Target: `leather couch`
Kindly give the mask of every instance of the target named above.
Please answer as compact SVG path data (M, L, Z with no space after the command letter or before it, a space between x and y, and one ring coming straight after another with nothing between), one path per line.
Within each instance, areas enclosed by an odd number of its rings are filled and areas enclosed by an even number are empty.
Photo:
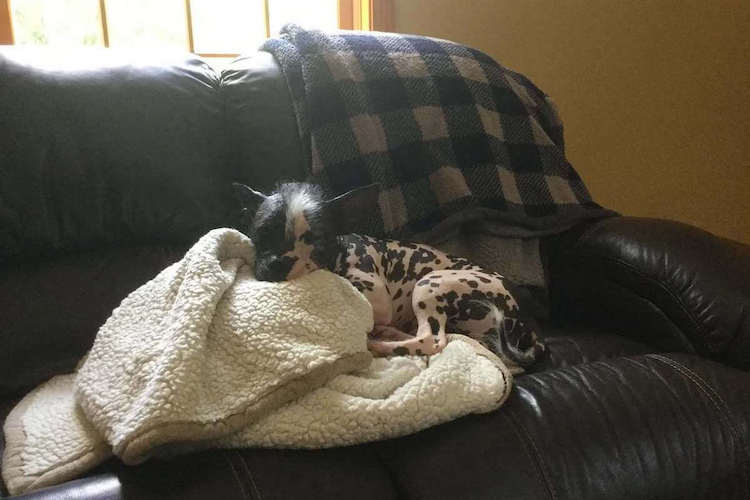
M542 326L550 354L528 374L518 377L510 400L494 413L470 416L404 438L345 448L311 451L244 449L206 452L127 467L112 459L82 479L30 494L30 498L128 498L377 499L502 498L507 499L670 498L750 499L750 247L681 223L623 216L581 225L541 242L549 283L549 313ZM305 173L290 100L277 64L264 52L239 59L220 74L193 56L131 54L101 51L58 54L9 48L0 51L0 422L26 391L55 374L72 371L107 316L123 297L177 258L206 230L233 223L236 211L229 183L239 180L265 190L281 179L301 179Z

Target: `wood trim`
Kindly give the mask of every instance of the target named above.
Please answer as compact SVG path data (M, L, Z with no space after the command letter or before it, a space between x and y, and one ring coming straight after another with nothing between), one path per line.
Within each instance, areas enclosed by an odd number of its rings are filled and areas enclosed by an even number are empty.
M352 0L352 30L362 30L362 0Z
M110 45L108 27L108 21L106 7L106 0L99 0L99 7L102 35L103 43L105 48L108 48Z
M371 29L375 31L390 32L394 32L394 11L393 0L370 0L371 16L370 15L371 25Z
M338 25L340 29L351 30L370 30L388 32L392 32L394 28L394 15L393 0L338 0Z
M0 0L0 44L14 44L14 39L11 18L11 11L10 0Z
M263 11L265 27L266 38L271 38L270 25L270 13L269 0L263 0Z
M188 48L189 52L194 52L194 39L193 30L192 11L191 0L185 0L185 8L186 24L187 36Z
M353 3L360 0L338 0L338 25L340 29L349 30L354 29L353 20L354 20Z
M371 31L372 29L372 4L373 0L360 0L360 30Z
M194 53L197 55L201 57L214 58L223 58L236 57L240 55L239 53Z

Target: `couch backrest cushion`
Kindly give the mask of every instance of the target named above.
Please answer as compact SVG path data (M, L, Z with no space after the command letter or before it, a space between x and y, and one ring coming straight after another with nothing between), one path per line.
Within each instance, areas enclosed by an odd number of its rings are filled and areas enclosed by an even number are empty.
M306 176L307 171L290 95L280 69L273 56L266 52L259 52L235 59L229 67L222 72L221 87L226 107L227 138L229 146L229 160L232 171L236 173L237 179L262 191L270 191L278 181L301 180Z
M230 187L223 117L223 101L219 88L219 76L204 61L190 55L129 53L91 49L77 53L15 48L0 49L0 262L31 259L106 247L153 243L182 243L191 241L210 228L226 224L227 216L235 209Z
M150 54L97 50L56 52L8 47L0 49L0 393L12 393L39 383L55 374L70 371L90 346L100 326L126 295L176 260L202 234L215 227L233 225L239 212L230 186L234 179L266 190L280 179L300 179L305 173L292 105L286 85L273 58L267 52L238 59L221 77L201 59L185 54Z
M55 375L73 371L77 363L91 346L99 328L127 295L172 263L180 259L187 248L150 246L141 246L118 250L94 251L59 257L49 261L20 263L0 268L0 396L31 388Z

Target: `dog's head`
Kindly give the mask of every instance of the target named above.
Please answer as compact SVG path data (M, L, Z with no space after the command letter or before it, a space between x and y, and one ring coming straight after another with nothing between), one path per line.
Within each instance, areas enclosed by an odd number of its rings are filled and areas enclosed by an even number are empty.
M336 237L351 231L352 223L366 210L372 210L375 206L378 194L377 183L353 190L328 200L319 186L306 183L281 183L273 193L266 195L243 184L234 183L234 187L243 209L241 230L252 239L256 249L255 273L257 280L270 281L281 281L293 279L318 269L333 270L340 250Z

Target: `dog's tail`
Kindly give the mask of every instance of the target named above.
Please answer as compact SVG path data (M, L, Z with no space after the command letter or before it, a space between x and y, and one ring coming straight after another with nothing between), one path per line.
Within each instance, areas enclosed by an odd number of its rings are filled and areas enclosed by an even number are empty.
M518 320L512 321L506 321L505 312L489 300L477 300L477 302L488 309L493 321L492 332L485 336L484 341L493 352L514 362L522 367L528 367L541 358L546 349L545 345L539 340L534 330L524 326Z

